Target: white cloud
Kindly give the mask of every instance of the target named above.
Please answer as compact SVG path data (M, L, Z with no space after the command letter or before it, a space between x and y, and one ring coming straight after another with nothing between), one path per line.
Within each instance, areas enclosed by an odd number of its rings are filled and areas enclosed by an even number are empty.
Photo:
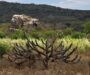
M86 4L90 3L90 0L67 0L68 2L72 2L80 4Z
M85 9L83 8L88 9L89 8L90 10L89 6L90 8L90 0L62 0L64 1L59 1L59 2L55 4L55 6L59 6L65 8L78 9ZM87 7L88 5L89 7Z

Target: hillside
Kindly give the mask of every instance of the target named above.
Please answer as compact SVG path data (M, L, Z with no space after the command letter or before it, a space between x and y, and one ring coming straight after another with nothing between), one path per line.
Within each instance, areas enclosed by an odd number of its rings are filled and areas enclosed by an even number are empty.
M47 27L51 26L49 27L53 26L51 27L55 26L57 28L73 27L77 29L78 31L79 29L80 28L81 28L82 23L87 20L90 20L90 12L89 10L85 11L87 10L83 11L85 10L79 10L65 9L58 7L48 5L44 5L28 4L13 3L3 2L5 1L0 1L0 23L3 23L10 22L10 20L13 14L24 14L32 16L40 19L40 21L44 23L44 25L48 26Z

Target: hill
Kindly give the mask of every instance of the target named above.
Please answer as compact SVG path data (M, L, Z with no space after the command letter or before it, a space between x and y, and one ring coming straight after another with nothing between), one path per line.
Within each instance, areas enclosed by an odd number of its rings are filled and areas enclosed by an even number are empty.
M24 4L16 3L12 3L1 1L0 2L0 23L3 23L10 22L10 20L13 14L24 14L29 15L33 17L39 18L42 23L44 23L45 26L50 27L63 28L68 27L72 27L78 30L81 28L82 28L82 23L87 20L90 20L90 10L79 10L65 9L58 7L47 5L39 4L41 5L31 4Z

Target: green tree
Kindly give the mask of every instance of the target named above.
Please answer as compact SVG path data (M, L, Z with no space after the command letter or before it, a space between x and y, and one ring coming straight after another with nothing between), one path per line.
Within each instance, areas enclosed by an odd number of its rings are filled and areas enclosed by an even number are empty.
M90 33L90 22L85 22L83 25L83 31L88 34Z

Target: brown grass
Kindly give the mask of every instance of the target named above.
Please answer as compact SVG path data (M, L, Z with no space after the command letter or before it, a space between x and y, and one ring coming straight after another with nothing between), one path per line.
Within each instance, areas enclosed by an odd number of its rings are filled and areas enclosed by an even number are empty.
M62 62L59 61L52 63L49 64L49 68L50 69L46 70L40 67L42 65L38 63L38 66L37 67L35 66L31 68L27 67L24 66L20 67L20 69L16 67L13 63L10 62L5 59L0 60L0 75L90 75L90 68L88 62L89 64L90 58L90 52L86 52L85 54L82 54L82 57L81 62L80 62L76 64L66 64Z

